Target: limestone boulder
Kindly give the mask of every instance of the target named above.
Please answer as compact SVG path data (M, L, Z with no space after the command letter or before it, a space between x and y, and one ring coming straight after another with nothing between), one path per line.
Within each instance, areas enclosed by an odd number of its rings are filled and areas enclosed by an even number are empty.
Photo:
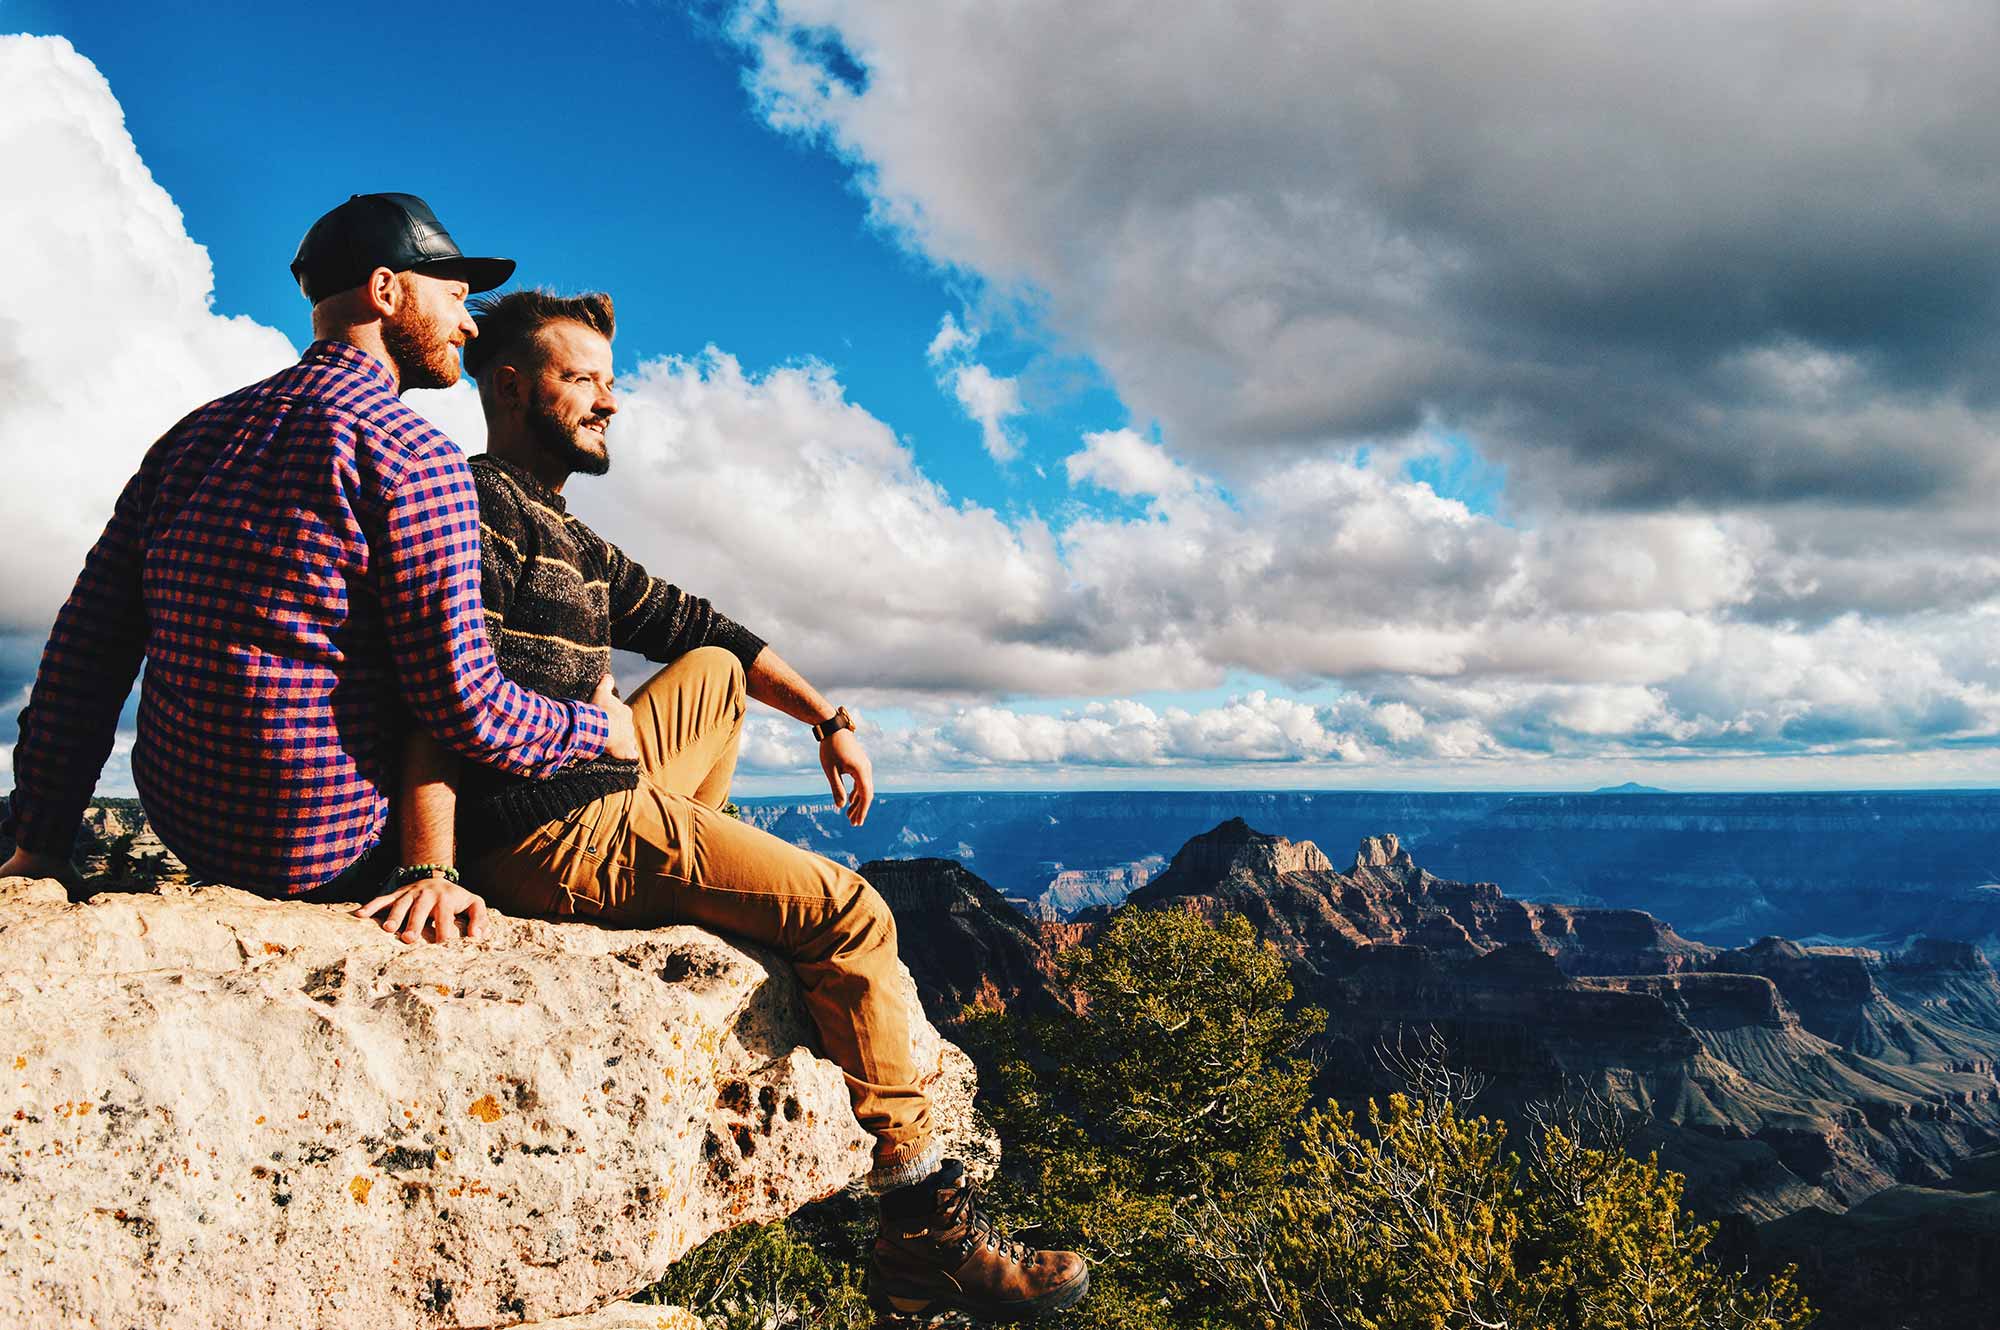
M73 905L55 882L0 882L0 1326L355 1328L507 1326L595 1312L645 1286L695 1243L734 1224L769 1221L850 1184L867 1169L870 1141L854 1121L840 1070L818 1056L791 971L779 956L689 927L637 930L500 918L485 942L408 946L340 907L269 901L219 886L99 897ZM911 1034L947 1147L981 1161L993 1153L971 1117L971 1063L919 1017Z

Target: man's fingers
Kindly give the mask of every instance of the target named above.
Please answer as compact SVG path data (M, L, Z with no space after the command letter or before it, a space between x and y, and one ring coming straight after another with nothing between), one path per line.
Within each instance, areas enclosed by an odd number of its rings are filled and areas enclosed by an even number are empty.
M872 804L873 793L872 772L863 766L855 770L853 799L849 814L852 824L858 827L862 825Z
M397 892L391 898L381 922L382 927L387 931L394 933L399 932L404 928L406 920L415 904L414 893L407 888Z
M436 939L441 942L450 942L458 940L461 935L457 920L457 914L441 899L435 913Z
M429 915L433 907L433 899L426 890L415 893L416 898L414 907L410 912L399 934L403 941L413 943L423 940Z
M836 766L830 755L822 754L822 770L828 781L833 798L837 807L845 807L847 800Z
M385 908L396 899L396 893L390 893L375 898L355 908L353 913L356 917L365 918L371 918Z
M487 908L480 896L472 895L468 912L467 937L475 940L484 938L486 931L486 922Z

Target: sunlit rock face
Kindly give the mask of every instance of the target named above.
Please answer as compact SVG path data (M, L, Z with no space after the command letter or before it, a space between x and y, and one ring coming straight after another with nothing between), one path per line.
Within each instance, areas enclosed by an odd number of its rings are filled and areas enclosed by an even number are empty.
M484 943L407 946L339 907L273 902L219 886L69 900L54 881L0 883L0 1166L0 1325L212 1325L369 1330L518 1324L593 1311L651 1283L680 1254L719 1229L777 1218L851 1183L868 1167L870 1141L855 1122L840 1069L818 1057L790 967L773 954L685 926L638 931L500 918ZM911 1038L949 1148L990 1154L970 1122L971 1065L919 1016Z
M1804 947L1774 937L1731 953L1693 942L1641 911L1513 901L1492 884L1449 881L1422 869L1393 834L1364 837L1348 871L1332 872L1316 848L1256 831L1237 819L1190 841L1161 876L1129 898L1139 907L1188 909L1211 918L1240 914L1289 961L1300 996L1329 1010L1321 1091L1348 1103L1395 1088L1394 1050L1437 1036L1453 1062L1487 1084L1479 1109L1519 1122L1537 1102L1595 1100L1617 1111L1640 1148L1659 1148L1664 1163L1689 1176L1691 1196L1704 1208L1767 1218L1811 1205L1836 1210L1898 1183L1936 1181L2000 1133L2000 981L1973 943L1921 940L1897 954L1860 948Z

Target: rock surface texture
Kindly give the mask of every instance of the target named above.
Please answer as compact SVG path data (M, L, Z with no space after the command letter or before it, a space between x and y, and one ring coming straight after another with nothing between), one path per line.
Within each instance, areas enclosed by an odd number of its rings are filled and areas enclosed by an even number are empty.
M0 1326L364 1328L507 1326L592 1312L642 1287L702 1238L737 1224L775 1219L860 1177L869 1155L838 1068L814 1055L793 976L782 958L687 927L632 931L500 918L484 943L406 946L341 907L267 901L226 887L101 896L73 905L56 883L9 879L0 895ZM919 1019L912 1035L948 1148L979 1157L970 1062Z

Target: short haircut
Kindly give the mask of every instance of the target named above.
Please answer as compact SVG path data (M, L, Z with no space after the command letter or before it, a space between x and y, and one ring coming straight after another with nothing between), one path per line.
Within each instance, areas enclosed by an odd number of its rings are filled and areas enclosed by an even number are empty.
M614 336L615 326L612 297L600 291L565 297L547 290L535 288L477 297L467 305L475 317L479 335L464 344L463 363L466 373L484 385L487 369L504 362L519 366L524 352L539 357L538 335L543 328L555 322L573 322L598 332L608 340Z

